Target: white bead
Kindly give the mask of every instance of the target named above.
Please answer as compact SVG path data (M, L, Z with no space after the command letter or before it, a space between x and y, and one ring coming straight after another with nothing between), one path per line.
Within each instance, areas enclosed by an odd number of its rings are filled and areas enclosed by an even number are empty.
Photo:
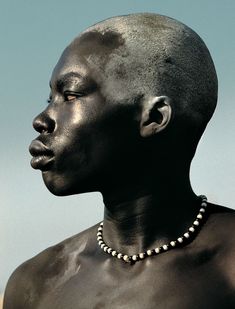
M171 241L170 244L172 247L175 247L176 243L175 241Z
M127 262L128 260L129 262L129 256L128 255L124 255L123 258L123 260Z
M160 251L161 250L157 247L156 249L155 247L155 253L157 253L157 255Z
M106 252L107 252L113 256L117 256L119 258L117 259L122 259L126 262L130 262L131 260L136 261L137 261L139 257L140 259L144 259L146 254L149 256L153 255L153 250L147 250L144 254L143 252L136 255L136 254L132 256L124 255L122 253L118 253L104 243L102 236L103 228L103 222L101 222L97 232L97 241L101 248ZM169 245L163 245L162 247L158 247L154 249L155 253L157 254L161 252L161 248L165 251L166 251L170 248L169 246L175 247L177 243L177 242L182 243L184 242L184 237L186 238L190 238L190 233L188 232L195 232L195 226L199 226L200 224L200 220L203 219L203 214L206 210L205 209L207 206L207 199L205 196L201 196L202 201L201 206L201 207L198 214L197 213L197 218L193 223L193 224L189 229L183 236L178 238L177 241L171 241Z
M207 197L204 195L200 195L200 198L203 200L207 200Z

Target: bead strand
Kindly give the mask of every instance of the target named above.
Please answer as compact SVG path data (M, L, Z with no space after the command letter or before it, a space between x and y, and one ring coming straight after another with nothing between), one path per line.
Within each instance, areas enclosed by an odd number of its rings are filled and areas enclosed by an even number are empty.
M97 241L99 245L103 251L118 259L122 260L127 263L134 263L142 260L148 257L160 254L169 250L175 248L189 240L198 229L205 215L207 206L207 197L201 194L201 203L199 211L193 223L183 235L179 237L175 240L173 240L168 243L156 248L147 250L147 251L132 255L132 256L118 252L110 247L104 242L103 237L103 222L101 222L98 228L97 235Z

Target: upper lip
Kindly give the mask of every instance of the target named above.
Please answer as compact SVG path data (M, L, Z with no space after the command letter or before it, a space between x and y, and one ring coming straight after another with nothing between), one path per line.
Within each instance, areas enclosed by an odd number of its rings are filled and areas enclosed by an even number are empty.
M30 145L29 147L29 151L31 155L35 157L36 156L44 155L47 156L51 156L53 155L53 151L51 150L44 144L41 141L37 140L33 140Z

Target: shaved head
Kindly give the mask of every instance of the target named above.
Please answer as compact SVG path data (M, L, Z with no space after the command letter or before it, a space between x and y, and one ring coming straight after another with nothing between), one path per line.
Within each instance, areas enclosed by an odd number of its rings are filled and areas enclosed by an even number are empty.
M105 97L120 104L132 104L151 97L160 96L168 96L172 103L173 115L171 123L175 124L175 128L184 144L187 140L193 148L193 153L202 134L215 109L217 100L217 78L214 65L208 49L200 37L191 29L185 25L171 18L155 14L141 13L114 17L98 23L90 27L75 39L66 49L64 54L71 54L71 50L76 50L94 70L102 82L102 92Z
M99 23L87 29L81 36L83 39L92 38L98 41L107 48L107 54L100 55L104 60L104 66L102 68L109 78L106 82L108 91L111 91L110 86L112 84L112 79L122 80L124 84L118 83L120 89L111 89L122 99L123 87L128 88L131 95L135 92L142 95L167 95L175 102L176 112L184 115L202 123L207 123L212 115L216 105L217 99L217 78L213 62L206 46L200 37L191 29L185 25L171 18L155 14L151 14L143 13L117 17L112 18ZM90 57L89 61L95 62L95 57L100 54L95 50L94 58ZM72 44L76 44L76 40Z

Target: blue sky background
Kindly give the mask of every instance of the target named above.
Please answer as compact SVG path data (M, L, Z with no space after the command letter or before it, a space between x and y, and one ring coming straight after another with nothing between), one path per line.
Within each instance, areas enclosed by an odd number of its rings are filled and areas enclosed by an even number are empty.
M196 31L203 38L210 50L216 66L219 79L219 103L215 114L199 146L196 157L193 162L191 175L192 183L196 193L206 194L211 201L235 208L235 101L234 87L235 65L235 0L172 0L120 1L96 0L76 1L42 0L38 1L26 0L0 0L0 7L0 86L0 115L1 137L0 172L0 292L4 290L7 279L12 271L21 263L47 247L88 227L102 218L102 199L99 193L86 194L61 198L51 195L44 186L39 172L32 170L29 164L28 144L36 135L31 126L32 120L45 106L49 91L48 84L52 70L64 48L77 34L90 25L111 16L136 12L154 12L173 17L185 23Z

